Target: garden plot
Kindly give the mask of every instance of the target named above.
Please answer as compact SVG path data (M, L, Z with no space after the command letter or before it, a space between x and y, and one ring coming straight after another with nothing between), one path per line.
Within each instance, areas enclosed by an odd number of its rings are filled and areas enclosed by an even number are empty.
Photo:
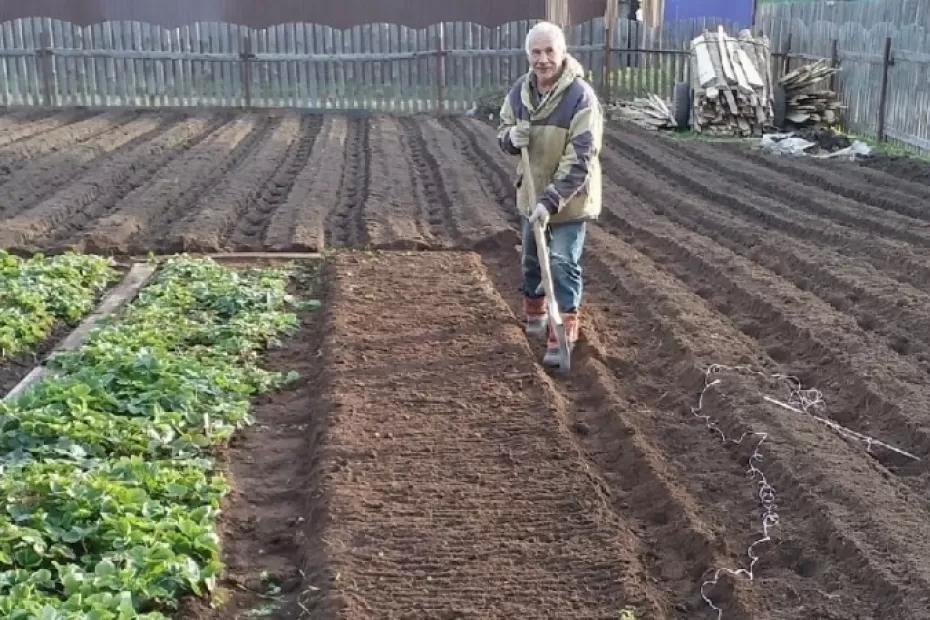
M58 353L50 362L54 373L0 406L0 462L5 509L0 518L0 612L8 618L162 618L172 616L180 598L190 594L208 595L221 571L221 549L217 527L220 503L228 484L216 462L217 453L237 429L250 421L250 399L297 377L260 369L258 354L297 325L285 270L271 268L253 271L226 269L210 261L180 258L166 262L133 303L95 331L79 350Z
M617 617L621 609L635 610L637 618L923 618L929 589L930 216L922 206L930 195L920 171L890 161L862 164L782 160L737 146L659 137L621 123L607 128L603 156L605 213L588 228L583 338L569 378L548 377L538 365L542 343L527 341L520 330L513 178L516 161L496 148L494 129L476 119L206 112L112 116L125 142L102 149L110 133L88 122L91 113L0 124L0 142L36 154L10 175L42 174L64 156L26 142L76 131L87 148L101 148L99 166L90 166L89 150L46 195L4 203L0 247L16 250L81 248L91 241L102 252L324 250L320 283L307 284L302 298L321 297L323 311L293 308L282 346L264 353L261 367L300 379L269 391L244 380L224 385L237 395L217 421L229 432L245 407L259 423L223 435L219 455L230 493L200 486L220 537L197 561L204 579L198 595L187 573L173 573L172 596L186 597L178 617ZM127 439L133 453L151 449L134 426L114 423L104 436ZM176 431L154 449L178 442L201 449L209 439ZM103 431L91 425L86 452L93 456ZM717 569L750 569L747 551L753 545L752 579ZM44 464L51 444L35 442ZM147 131L155 115L164 131Z

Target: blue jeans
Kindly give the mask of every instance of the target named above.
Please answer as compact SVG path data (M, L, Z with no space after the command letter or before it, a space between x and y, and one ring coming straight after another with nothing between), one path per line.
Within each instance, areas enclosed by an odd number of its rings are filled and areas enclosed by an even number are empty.
M583 288L581 260L586 232L586 221L557 224L550 224L546 230L554 292L559 309L561 313L577 312L581 305ZM527 219L522 218L522 250L523 294L532 298L542 297L545 293L543 289L534 233Z

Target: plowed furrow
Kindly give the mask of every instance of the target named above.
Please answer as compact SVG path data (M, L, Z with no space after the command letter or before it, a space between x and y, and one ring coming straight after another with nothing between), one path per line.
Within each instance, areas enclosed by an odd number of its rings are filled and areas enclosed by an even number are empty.
M770 355L787 366L807 383L815 383L833 393L831 401L840 403L833 414L838 421L861 432L880 434L888 441L922 455L930 453L930 433L920 430L920 403L930 400L930 389L925 388L926 372L890 350L881 339L861 331L851 318L838 313L814 295L799 290L766 270L699 235L657 218L651 213L630 209L608 217L607 222L621 233L626 241L686 282L719 311L732 319L740 329L762 344ZM882 456L889 465L902 462L889 453Z
M852 227L880 233L887 238L904 240L920 245L930 245L930 236L922 230L930 225L921 215L902 214L844 197L842 193L832 191L820 182L821 175L815 175L811 181L790 172L784 173L768 165L757 165L744 155L730 153L725 150L715 149L712 145L698 144L682 141L673 145L664 145L654 152L680 155L692 163L696 169L716 174L721 178L730 180L727 186L742 185L746 190L764 195L805 212L813 212L829 219L845 223ZM621 139L627 142L634 141L638 147L645 147L647 138L638 136L634 138L630 133L623 132Z
M19 169L31 161L57 151L66 150L75 145L113 131L133 119L136 114L122 111L113 111L99 114L83 120L61 126L12 144L0 148L0 169L8 171Z
M93 167L109 165L109 156L124 149L129 149L151 138L164 128L169 119L154 115L144 115L122 126L117 126L95 138L80 143L74 144L31 162L10 175L7 182L0 187L0 217L10 217L31 206L39 203Z
M759 200L763 195L798 214L814 214L825 221L840 224L851 229L893 240L901 240L923 247L930 247L930 233L923 229L930 225L925 222L854 202L816 188L796 183L784 175L762 168L754 169L741 157L732 158L724 151L709 157L689 152L696 146L685 143L666 146L638 135L635 131L608 132L605 139L616 148L628 148L640 155L647 154L651 158L661 160L679 171L676 178L698 181L709 178L730 179L730 182L718 183L718 188L733 196L739 196L746 200Z
M494 293L476 257L464 254L430 253L413 256L335 257L331 320L324 353L327 363L322 386L332 407L320 464L327 473L320 488L328 512L321 531L328 574L320 579L321 599L312 612L350 616L417 617L614 617L624 605L648 604L651 586L644 586L628 525L613 512L597 478L587 468L540 372L533 367L525 340L514 326L506 324L504 304ZM397 334L404 333L413 346L397 346Z
M503 215L512 226L519 227L519 216L515 208L516 194L513 178L517 158L511 158L496 149L496 139L493 132L489 132L483 123L452 117L439 120L454 133L458 140L458 147L475 170L480 172L484 184L492 192Z
M764 228L774 228L800 239L830 244L839 252L846 255L863 257L878 268L918 287L930 284L930 255L922 249L874 236L830 221L793 210L776 201L715 184L712 175L703 179L696 175L682 173L679 166L653 157L647 153L608 139L608 145L616 154L636 163L643 168L650 179L648 183L633 174L625 175L623 184L631 189L643 187L642 191L667 194L673 197L677 195L669 186L673 184L697 198L725 207Z
M0 230L0 246L26 249L54 245L70 246L77 242L76 233L84 229L134 189L146 183L163 165L206 136L221 123L217 120L206 117L197 117L180 122L136 145L118 152L108 159L106 166L96 168L33 207L7 220Z
M49 117L56 112L45 110L28 109L0 114L0 144L3 144L4 137L11 132L19 131L26 125Z
M300 164L302 149L307 146L307 141L302 142L294 164L296 171L292 187L288 190L284 204L273 212L265 234L264 246L277 251L295 250L300 251L322 251L324 247L327 215L335 216L343 197L342 183L356 183L359 174L365 184L364 170L354 170L355 177L346 178L346 166L352 156L349 151L354 149L357 155L360 145L351 143L356 134L355 125L348 123L346 117L335 115L326 115L323 120L318 134L309 146L309 153L305 162ZM336 226L336 221L330 221L330 225Z
M427 229L430 236L435 240L434 245L450 247L456 244L460 239L459 228L453 209L452 199L444 181L452 175L442 175L442 168L447 165L444 159L442 167L429 149L422 126L424 120L405 118L399 122L405 136L404 151L408 158L413 175L414 188L417 202L418 222L422 230ZM440 155L445 158L445 154Z
M435 246L442 241L430 237L430 231L424 227L421 215L423 188L420 183L420 175L425 172L411 160L403 123L398 119L386 116L378 116L371 119L370 138L370 172L367 198L365 199L362 218L369 246L379 249L423 249ZM353 247L362 247L356 243Z
M650 218L664 217L714 240L733 251L766 267L802 289L818 296L840 311L854 317L861 328L881 335L895 352L909 357L926 370L930 367L930 336L924 328L930 318L930 295L919 289L893 279L863 260L842 255L811 243L806 243L778 232L747 225L705 200L676 195L649 183L647 170L640 168L636 162L613 153L605 155L606 176L617 185L610 186L615 213L622 217L626 210L639 208L641 202L650 205ZM632 188L632 195L621 183Z
M149 182L166 164L207 138L225 122L222 118L202 116L188 119L174 125L150 141L119 154L104 167L68 186L22 215L13 231L27 247L31 245L77 249L81 247L82 232L92 229L98 220L104 218L118 208L120 201L133 191Z
M38 136L69 124L76 123L91 116L89 112L76 110L41 116L36 119L13 125L0 134L0 147L5 147L30 138Z
M896 174L890 171L873 168L871 162L866 161L857 163L838 162L850 175L862 178L877 186L894 188L899 191L908 193L916 198L924 200L930 199L930 185L927 181L927 177L919 178L902 174Z
M626 520L641 541L635 550L650 581L657 585L652 608L641 612L648 618L705 618L700 592L701 579L708 567L727 564L744 553L739 536L724 536L725 532L742 531L757 508L752 494L724 493L723 489L739 489L746 484L742 473L711 438L682 423L680 414L668 408L652 409L643 404L642 395L633 391L633 378L650 369L624 362L622 371L615 362L620 357L635 356L637 351L647 352L664 346L653 330L630 315L631 309L625 297L610 292L617 284L598 273L589 272L589 286L584 316L586 340L576 353L572 373L576 379L557 383L557 390L566 403L561 407L590 467L606 484L605 490L614 510ZM519 269L512 254L503 256L499 252L484 255L498 290L507 292L511 310L519 317L522 311L518 293ZM738 586L730 595L730 612L747 618L753 609L768 608L752 589ZM541 352L541 343L534 343L536 356ZM705 500L709 493L715 494L714 503Z
M252 114L232 121L162 169L154 179L126 195L111 213L98 222L93 229L84 233L81 240L85 249L97 253L125 253L135 250L143 252L152 249L147 246L151 241L145 237L155 232L161 223L168 222L177 217L220 179L244 154L255 138L263 134L266 125L256 128L259 122ZM139 239L138 245L133 244L134 239Z
M344 153L345 159L335 208L328 213L325 220L325 245L332 248L347 247L360 247L368 242L367 232L364 223L363 214L372 181L372 121L367 118L350 120Z
M321 126L322 118L315 115L304 117L295 130L296 134L290 144L284 159L272 176L260 187L258 195L241 218L237 222L228 244L235 250L260 250L273 217L288 200L299 174L306 166ZM298 200L318 199L318 195L297 196ZM329 153L330 157L338 155L342 150L341 146L335 153Z
M756 393L741 394L729 391L739 403L707 403L705 412L714 416L733 438L750 429L769 433L770 439L763 446L763 469L776 489L782 520L775 532L776 544L759 547L760 567L771 577L752 589L761 596L781 599L780 607L754 611L751 617L794 618L798 617L847 618L851 610L836 606L843 600L855 613L876 614L879 609L863 610L855 603L865 591L869 599L880 601L881 613L901 617L919 617L930 572L920 559L928 550L912 544L913 527L929 530L921 504L907 501L910 491L899 481L889 477L858 446L849 444L810 418L777 410L761 403ZM746 337L687 289L618 237L592 229L588 271L604 291L612 289L640 318L638 322L619 313L618 322L635 326L641 321L653 335L632 332L632 341L658 339L663 345L654 349L638 349L645 358L633 360L633 371L625 363L618 368L625 376L638 377L647 392L662 389L659 402L668 394L691 394L687 406L695 406L703 372L709 364L745 364L761 357L760 367L775 367L754 341ZM758 513L742 533L727 530L721 535L737 537L747 545L758 537ZM735 468L745 471L748 448L728 450ZM707 433L702 424L686 416L697 434ZM731 567L746 566L744 554L729 561ZM714 598L719 601L720 589L714 589ZM733 491L718 487L720 495ZM612 304L605 311L618 313ZM705 501L717 501L712 494Z
M180 220L173 224L166 241L167 246L185 252L218 252L225 248L227 238L231 230L242 220L249 205L256 201L265 185L284 161L291 146L298 136L300 121L294 114L273 121L271 130L266 139L261 140L236 166L230 169L225 179L213 192L205 193L200 201L192 206L191 212L182 216Z
M436 171L449 203L453 221L457 229L456 234L462 245L473 247L509 241L511 248L516 238L514 229L505 218L497 197L489 185L487 170L474 167L463 153L471 147L436 119L431 118L423 122L420 126L428 151L435 154L443 163Z
M752 171L762 168L779 172L783 177L800 178L808 188L812 186L859 202L921 220L930 220L930 208L914 200L915 196L922 201L930 201L930 188L913 184L909 189L898 179L877 179L860 166L847 167L838 162L818 162L807 158L799 162L790 159L761 154L726 144L725 149L742 162L753 162ZM718 153L717 149L704 152L705 156Z

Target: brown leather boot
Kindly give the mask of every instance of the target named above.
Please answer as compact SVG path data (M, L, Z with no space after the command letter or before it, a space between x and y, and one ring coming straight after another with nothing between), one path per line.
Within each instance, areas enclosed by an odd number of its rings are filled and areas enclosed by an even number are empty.
M578 312L574 313L564 313L561 315L565 329L566 338L569 346L569 354L571 355L578 340L580 328ZM560 360L560 352L558 339L554 331L550 330L548 335L547 348L543 361L544 366L555 367L559 366Z
M547 328L548 316L546 306L546 297L532 298L526 296L523 299L524 323L526 333L531 336L536 337L545 337Z

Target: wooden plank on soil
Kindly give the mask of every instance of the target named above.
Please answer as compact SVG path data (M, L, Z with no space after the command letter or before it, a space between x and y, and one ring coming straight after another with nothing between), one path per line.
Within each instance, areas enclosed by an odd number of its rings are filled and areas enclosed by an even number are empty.
M190 257L201 258L208 258L217 261L248 261L271 260L318 260L322 258L322 254L317 252L249 252L189 253ZM133 261L142 259L160 262L177 258L177 254L156 254L150 255L133 257Z

